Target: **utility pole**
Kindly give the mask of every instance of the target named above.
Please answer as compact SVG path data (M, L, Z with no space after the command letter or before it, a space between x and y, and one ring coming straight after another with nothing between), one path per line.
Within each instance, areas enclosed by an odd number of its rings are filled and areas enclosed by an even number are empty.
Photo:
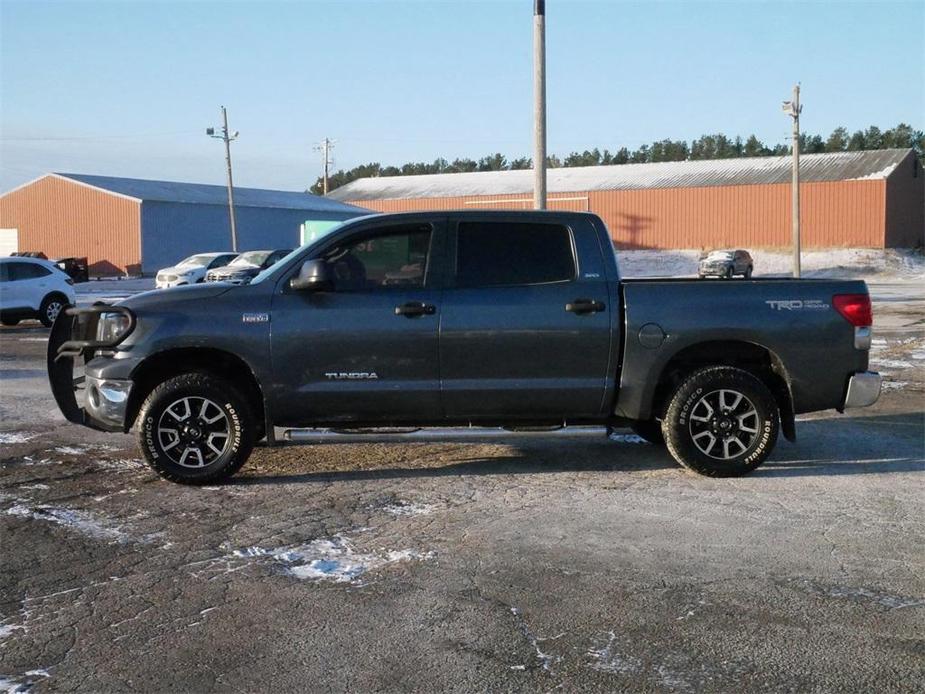
M800 154L800 131L799 120L802 107L800 103L800 87L799 83L794 86L792 101L786 101L783 105L783 111L793 118L792 143L792 233L793 255L793 278L801 278L801 247L800 190L799 158Z
M323 195L327 195L328 191L329 171L331 164L333 163L330 158L330 150L333 149L335 142L326 137L320 144L315 146L313 150L322 152L323 168Z
M546 90L545 67L545 0L534 0L534 157L533 161L534 175L534 209L542 210L547 208L546 150Z
M224 140L226 157L228 198L232 251L237 253L238 249L235 210L234 206L233 183L230 143L238 137L239 132L229 133L227 113L226 107L221 107L223 123L220 135L215 133L215 128L211 127L206 129L206 134L214 138Z

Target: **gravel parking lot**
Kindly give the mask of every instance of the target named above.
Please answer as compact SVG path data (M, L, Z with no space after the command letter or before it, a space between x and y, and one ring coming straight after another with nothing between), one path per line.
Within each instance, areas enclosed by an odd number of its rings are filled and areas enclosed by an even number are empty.
M259 449L231 484L197 489L162 482L141 463L132 436L100 434L63 422L44 380L45 330L26 323L0 331L0 552L0 691L112 691L532 690L737 691L920 691L925 677L925 303L920 282L899 279L872 284L876 318L873 366L888 377L883 396L873 409L801 417L796 445L781 440L769 463L744 479L707 479L681 471L664 450L624 433L608 439L598 431L552 437L480 435L458 436L447 442L424 435L363 441L329 435L308 446Z

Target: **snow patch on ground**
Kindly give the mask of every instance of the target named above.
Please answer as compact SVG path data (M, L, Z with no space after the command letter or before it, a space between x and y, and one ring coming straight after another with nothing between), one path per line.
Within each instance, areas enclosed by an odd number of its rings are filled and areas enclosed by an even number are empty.
M21 500L6 510L6 515L46 522L61 526L68 530L99 540L122 543L132 541L132 537L124 531L111 519L84 511L43 505L32 507L28 506L26 501Z
M31 690L33 686L42 680L50 677L50 673L43 669L29 670L23 674L18 676L10 675L0 675L0 693L5 694L25 694Z
M14 624L2 624L0 627L0 640L4 640L15 634L18 631L27 631L27 629L24 625Z
M603 672L618 674L625 674L637 672L642 667L639 659L622 655L617 651L617 637L614 631L609 631L605 642L601 639L588 650L587 654L591 660L590 668Z
M898 390L906 388L910 384L905 381L898 381L884 380L882 383L882 390L886 391L889 390Z
M561 657L543 651L539 644L548 641L555 640L564 635L564 632L553 637L545 638L537 637L528 626L520 609L512 606L510 609L511 613L517 621L519 629L524 637L531 645L535 651L536 657L544 670L551 673L553 664L561 661Z
M90 447L85 445L75 445L73 446L65 445L54 448L54 452L63 455L80 455L85 453L90 450Z
M436 509L433 505L400 500L386 505L380 509L388 513L397 516L409 516L426 515L431 513Z
M145 467L145 463L139 459L123 458L119 459L102 459L94 461L97 466L107 470L122 471L138 470Z
M385 550L375 553L364 553L356 551L345 537L339 535L329 539L318 539L306 544L287 548L266 548L255 546L235 550L229 558L238 559L269 559L281 566L285 573L296 578L306 580L359 584L363 576L391 564L432 559L436 555L432 552L422 552L415 550Z
M892 369L903 369L912 368L914 365L907 361L892 359L885 359L871 358L869 363L883 368Z
M645 439L635 434L623 434L611 433L609 436L609 440L617 442L635 444L644 444L648 443Z
M26 442L38 436L38 434L27 432L15 432L0 432L0 444L17 444Z

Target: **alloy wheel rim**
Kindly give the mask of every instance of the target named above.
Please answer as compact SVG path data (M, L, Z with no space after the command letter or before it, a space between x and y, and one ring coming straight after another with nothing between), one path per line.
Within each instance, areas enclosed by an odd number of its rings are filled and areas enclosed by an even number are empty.
M158 442L162 450L172 462L186 468L202 468L212 463L225 452L231 441L231 422L224 409L210 399L199 396L186 396L173 402L162 412L157 425Z
M47 306L46 311L46 315L49 320L53 321L57 318L63 307L61 303L57 301L53 301Z
M722 460L731 460L745 453L751 449L758 437L760 429L760 416L752 401L741 392L731 389L718 389L703 395L691 409L689 419L689 428L691 439L700 452L712 458Z

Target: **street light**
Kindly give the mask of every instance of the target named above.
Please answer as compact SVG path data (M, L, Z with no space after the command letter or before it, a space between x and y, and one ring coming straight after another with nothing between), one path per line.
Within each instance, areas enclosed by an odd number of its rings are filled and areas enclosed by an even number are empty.
M229 135L227 113L226 109L223 105L221 108L222 112L223 124L219 134L216 134L216 129L213 127L206 128L206 134L211 137L223 140L225 145L226 157L228 198L232 251L238 252L235 211L234 206L232 167L230 147L230 143L239 136L239 131L235 131Z

